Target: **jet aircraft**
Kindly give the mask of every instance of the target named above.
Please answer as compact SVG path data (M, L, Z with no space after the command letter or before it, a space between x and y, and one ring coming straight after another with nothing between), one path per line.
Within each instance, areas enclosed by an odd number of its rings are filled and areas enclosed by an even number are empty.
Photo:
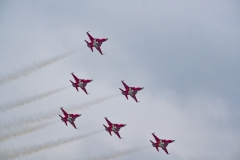
M70 82L71 82L73 87L75 87L77 91L79 91L78 88L79 86L86 94L90 94L88 93L87 92L87 91L85 87L86 87L87 83L94 81L91 79L79 79L72 73L71 73L74 78L76 82L75 83L70 80Z
M85 40L85 41L87 44L87 45L92 51L93 53L93 47L94 47L99 51L102 56L103 54L100 47L101 47L102 43L108 40L108 38L94 38L87 32L86 32L90 40L90 42L89 42Z
M66 125L67 127L67 121L71 123L74 127L76 129L77 129L74 123L74 122L76 118L81 116L81 114L68 114L65 110L64 111L62 107L61 109L64 115L64 116L63 118L60 114L59 117L60 115L61 119Z
M126 90L124 91L123 89L119 88L122 92L123 96L124 94L125 96L128 100L128 95L129 95L137 102L139 102L136 97L137 92L145 88L143 87L130 87L123 82L125 81L121 81L124 86Z
M110 127L105 126L103 123L103 127L104 125L106 132L107 130L112 137L111 131L112 133L112 131L121 139L122 139L119 133L119 130L123 127L127 125L125 124L114 124L110 122L107 118L106 116L105 118L106 120L109 126Z
M171 140L159 139L153 132L152 134L156 141L156 143L154 143L154 142L150 140L152 144L152 146L156 148L158 152L159 152L158 146L159 147L160 147L168 154L169 154L166 147L168 146L168 144L173 142L176 140Z

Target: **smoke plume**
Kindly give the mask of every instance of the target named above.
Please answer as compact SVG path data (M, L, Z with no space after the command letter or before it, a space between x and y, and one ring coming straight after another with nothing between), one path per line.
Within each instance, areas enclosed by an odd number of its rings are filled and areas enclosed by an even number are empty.
M138 152L145 149L149 147L150 146L147 146L143 147L132 149L127 150L116 153L111 155L100 157L92 158L87 160L109 160L115 158L119 158L127 155L130 154L137 152Z
M15 137L30 133L41 129L49 126L57 122L58 121L53 121L51 122L39 125L33 126L23 129L19 131L19 130L15 132L11 133L7 132L7 134L3 135L4 136L0 135L0 142L2 142Z
M25 119L20 120L22 121L14 122L14 124L10 124L1 127L2 129L7 130L21 126L30 125L37 123L39 123L44 122L48 120L52 120L54 118L59 118L58 115L60 109L56 110L48 111L44 113L38 113L33 117ZM112 95L108 96L95 100L91 102L88 102L84 104L80 104L67 107L66 108L65 110L69 113L84 109L91 107L91 106L99 104L117 96L118 94L114 94L116 95Z
M42 94L37 95L23 99L24 100L19 100L15 102L10 103L3 105L1 105L0 110L0 112L4 112L15 108L21 106L35 101L40 100L44 98L57 93L69 87L61 87L63 88L59 88L51 91L46 92Z
M88 137L99 133L103 131L102 129L101 131L97 131L83 135L80 135L72 137L64 138L54 141L46 142L46 143L33 146L24 148L21 148L17 150L7 151L5 150L4 152L3 149L0 153L2 158L7 159L13 159L19 157L28 155L45 150L56 147L78 140L83 139Z
M0 79L0 85L2 85L9 82L17 79L23 76L26 76L30 74L39 70L40 69L52 64L61 60L71 55L80 49L75 49L75 50L61 54L56 56L39 62L30 66L28 66L17 71L15 73L9 74L5 76Z

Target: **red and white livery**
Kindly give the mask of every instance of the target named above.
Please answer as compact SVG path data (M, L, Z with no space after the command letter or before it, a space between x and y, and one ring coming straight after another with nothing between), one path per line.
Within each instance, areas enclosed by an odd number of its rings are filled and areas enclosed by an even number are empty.
M60 114L59 117L60 115L61 119L66 125L67 127L67 122L69 122L73 125L75 129L77 129L74 122L76 118L81 116L81 114L68 114L65 110L64 111L62 107L61 109L64 115L64 116L63 118Z
M70 82L71 82L73 87L75 87L77 91L79 91L78 88L79 86L86 94L90 94L88 93L87 92L87 91L85 87L86 87L87 83L94 81L91 79L80 79L76 77L73 73L71 73L74 78L76 82L74 82L70 80Z
M90 40L90 42L89 42L85 40L85 41L87 44L87 45L92 51L93 53L93 47L94 47L99 51L102 56L103 54L100 47L101 47L102 43L108 40L108 38L94 38L87 32L86 32Z
M176 140L171 140L159 139L153 132L152 134L156 141L154 144L154 142L150 140L152 144L152 146L156 148L158 152L159 152L158 146L159 147L160 147L168 154L169 154L166 147L168 146L168 144L173 142Z
M108 127L103 124L103 127L104 125L106 132L107 130L112 137L111 131L112 133L112 131L121 139L122 139L119 133L119 130L123 127L127 125L125 124L115 124L110 122L107 118L106 116L105 118L106 120L109 126L110 127Z
M119 88L122 92L123 96L124 94L125 96L128 100L128 95L129 95L137 102L139 102L136 97L137 92L145 88L143 87L129 87L126 83L125 85L124 81L121 81L125 88L125 92L123 89Z

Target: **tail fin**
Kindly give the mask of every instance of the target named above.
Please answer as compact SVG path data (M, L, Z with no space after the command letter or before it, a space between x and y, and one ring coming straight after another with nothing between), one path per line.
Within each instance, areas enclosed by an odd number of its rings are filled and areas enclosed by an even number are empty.
M85 40L85 41L89 47L89 42Z
M154 144L154 142L150 140L151 143Z
M75 87L77 91L79 91L78 88L79 87L73 84L75 83L70 80L71 84L72 82L73 87Z
M106 131L108 131L111 136L112 136L111 131L112 130L106 130L108 129L103 123L104 128L105 126Z
M59 116L61 117L61 120L63 120L63 118L60 114Z
M62 121L65 122L65 123L67 127L67 122L65 121L64 120L62 116L60 115L58 116L60 116Z
M87 45L91 50L93 53L93 49L89 42L85 40L85 41L87 44Z
M128 99L128 95L124 93L124 89L123 91L120 87L119 89L122 91L123 95L125 95L126 99Z
M105 128L106 129L108 128L103 124L103 125Z

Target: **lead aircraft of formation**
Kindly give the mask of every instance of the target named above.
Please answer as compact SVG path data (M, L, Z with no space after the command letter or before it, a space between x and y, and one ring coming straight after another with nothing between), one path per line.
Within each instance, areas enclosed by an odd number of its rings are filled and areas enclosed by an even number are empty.
M64 116L63 118L60 114L59 117L60 115L61 119L66 125L67 127L67 122L69 122L73 125L75 129L77 129L74 122L76 118L81 116L81 114L68 114L65 110L64 111L62 107L61 109L64 115Z
M150 140L152 144L152 146L156 148L158 152L159 152L158 146L159 147L160 147L168 154L169 154L166 147L168 146L168 144L173 142L176 140L171 140L159 139L153 132L152 134L156 141L154 144L154 142Z
M85 41L87 44L87 45L91 50L93 53L93 47L94 47L99 51L102 56L103 54L100 47L101 47L102 43L108 40L108 38L94 38L87 32L86 32L90 40L90 42L89 42L85 40Z
M85 87L86 87L87 83L94 81L91 79L80 79L76 77L73 73L71 73L74 78L76 82L74 82L70 80L70 82L71 82L73 87L75 87L77 91L79 91L78 88L79 86L86 94L90 94L88 93L87 92L87 91Z
M125 81L121 81L125 88L125 92L123 89L119 88L122 92L123 96L124 94L125 96L128 100L128 95L129 95L137 102L139 102L136 97L137 92L145 88L143 87L130 87L125 83L123 82Z
M107 118L106 116L105 118L106 120L109 126L110 127L108 127L103 124L103 127L104 125L106 132L107 130L112 137L111 131L112 133L112 131L121 139L122 139L119 133L119 130L123 127L127 125L125 124L115 124L110 122Z

